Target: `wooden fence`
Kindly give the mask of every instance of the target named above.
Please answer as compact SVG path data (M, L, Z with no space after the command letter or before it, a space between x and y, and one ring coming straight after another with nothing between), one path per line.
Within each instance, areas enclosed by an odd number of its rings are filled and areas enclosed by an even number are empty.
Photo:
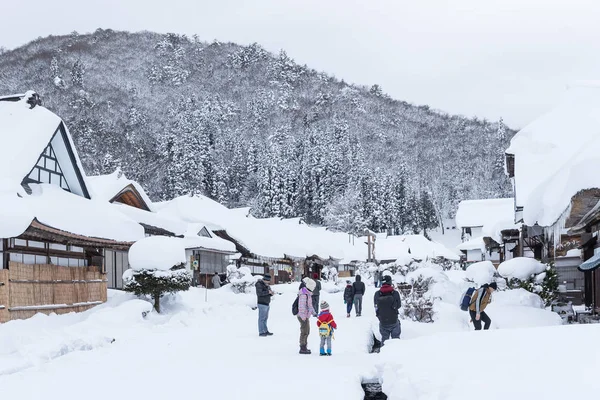
M28 265L10 262L8 270L0 270L0 323L18 319L26 319L39 312L47 314L52 313L60 314L84 311L107 300L107 283L105 275L101 273L99 267L67 267L52 265Z

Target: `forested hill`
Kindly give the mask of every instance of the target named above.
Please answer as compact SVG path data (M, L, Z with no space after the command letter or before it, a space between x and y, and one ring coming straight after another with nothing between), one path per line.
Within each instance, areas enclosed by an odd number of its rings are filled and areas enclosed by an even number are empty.
M245 47L230 43L207 42L174 34L132 33L98 29L94 34L45 37L0 55L0 94L20 93L32 89L41 94L44 105L64 118L74 137L88 175L109 173L120 167L127 176L142 183L153 199L164 199L183 194L202 193L232 207L249 205L256 216L300 216L310 223L323 223L339 229L354 230L367 226L376 230L410 231L435 225L437 220L450 216L459 200L509 195L510 186L503 172L503 154L513 133L501 123L447 114L390 98L375 81L371 87L356 86L296 63L282 51L275 56L255 44Z

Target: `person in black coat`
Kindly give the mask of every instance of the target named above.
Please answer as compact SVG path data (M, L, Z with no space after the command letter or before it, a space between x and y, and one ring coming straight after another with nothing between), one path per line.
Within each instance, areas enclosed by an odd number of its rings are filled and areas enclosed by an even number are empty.
M354 300L354 295L352 282L349 280L346 281L347 284L346 287L344 291L344 303L346 304L347 312L347 316L349 319L352 308L352 307Z
M270 304L271 298L274 294L269 285L271 278L270 274L265 274L262 280L260 280L255 284L257 299L257 305L259 312L258 320L258 324L259 336L264 337L274 335L268 331L267 322L269 314Z
M381 289L374 294L374 302L376 315L379 320L379 328L382 338L382 344L391 337L394 339L399 339L401 332L401 326L398 318L401 301L399 293L392 287L392 279L389 275L385 277Z
M355 281L353 284L353 300L355 307L356 316L361 316L362 312L362 302L363 296L365 292L365 284L361 280L361 276L356 274Z

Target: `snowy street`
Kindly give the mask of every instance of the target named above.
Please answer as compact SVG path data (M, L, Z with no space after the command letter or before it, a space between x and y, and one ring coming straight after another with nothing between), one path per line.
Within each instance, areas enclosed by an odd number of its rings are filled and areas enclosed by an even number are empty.
M587 343L600 333L600 326L556 326L561 320L554 313L518 304L523 301L520 293L503 292L489 310L495 324L489 332L469 332L468 315L450 303L440 303L439 318L433 325L402 321L402 341L389 341L379 354L368 354L369 335L375 324L372 299L375 288L367 286L363 317L346 318L341 292L326 293L335 286L326 283L320 299L328 301L339 328L335 334L332 357L318 357L318 331L313 317L309 339L310 356L298 355L299 324L290 311L298 284L273 286L277 294L272 302L269 324L273 337L258 337L257 311L250 309L256 302L254 294L233 294L228 287L209 291L206 303L205 290L194 288L165 303L165 314L149 313L144 319L142 312L151 310L151 304L120 292L111 292L108 303L84 313L59 316L38 315L30 319L0 325L0 386L4 395L28 399L50 398L77 399L84 393L90 399L138 397L148 399L203 397L227 399L275 397L304 400L308 393L318 393L329 398L363 399L364 393L360 385L363 379L383 379L383 391L392 399L460 399L485 388L489 399L532 398L560 399L590 390L590 385L600 386L592 377L599 365L600 352ZM547 350L557 342L570 341L570 351L562 353ZM585 354L580 369L568 368L573 354ZM554 369L561 371L561 379L547 382L547 374ZM577 384L578 380L587 382L587 389Z

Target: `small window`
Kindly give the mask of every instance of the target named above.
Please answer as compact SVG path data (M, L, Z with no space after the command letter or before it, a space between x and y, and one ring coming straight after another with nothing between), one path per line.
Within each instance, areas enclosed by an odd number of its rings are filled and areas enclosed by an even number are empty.
M67 251L67 246L65 245L53 243L50 244L50 249L58 250L63 251Z
M44 170L40 170L39 173L40 173L40 177L39 181L42 183L50 183L50 174L49 172Z
M54 171L56 171L56 161L52 159L46 159L46 164L45 168Z
M27 241L22 239L14 239L14 245L17 246L27 246Z
M36 255L35 258L35 264L47 264L47 257L45 256Z
M17 253L10 253L10 261L22 263L23 261L23 254Z
M67 258L59 257L57 263L57 265L62 266L68 267L69 265L69 259Z
M60 185L61 180L61 176L55 173L51 173L51 183L53 184Z
M69 249L69 251L73 252L82 253L84 252L84 249L81 247L74 246L70 246Z
M23 257L23 263L26 264L30 265L35 264L35 256L33 255L28 254L24 254Z

